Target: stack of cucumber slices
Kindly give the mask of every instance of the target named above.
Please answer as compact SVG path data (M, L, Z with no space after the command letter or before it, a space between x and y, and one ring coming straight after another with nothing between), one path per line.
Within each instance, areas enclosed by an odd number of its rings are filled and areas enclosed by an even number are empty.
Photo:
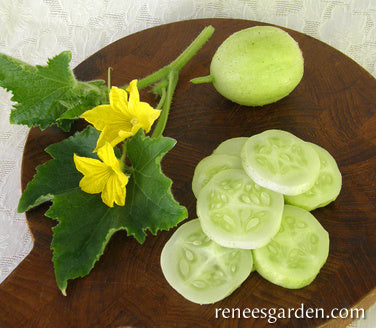
M197 211L198 219L192 220L179 227L165 246L161 255L161 266L167 282L189 301L201 304L214 303L224 298L241 285L253 270L272 283L291 289L302 288L313 281L326 261L329 251L329 234L309 211L325 206L336 199L342 186L342 177L335 160L326 150L315 144L304 141L289 132L278 130L269 130L248 138L244 137L229 139L220 144L210 155L202 160L196 167L191 187L197 199Z

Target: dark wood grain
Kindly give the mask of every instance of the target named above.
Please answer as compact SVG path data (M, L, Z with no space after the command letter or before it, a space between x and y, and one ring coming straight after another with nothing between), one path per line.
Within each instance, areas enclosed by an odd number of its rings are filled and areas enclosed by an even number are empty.
M50 246L52 236L51 227L57 223L43 216L49 203L28 212L26 216L34 241L34 247L30 254L0 286L0 327L131 327L138 328L193 327L197 328L220 327L264 327L268 322L264 319L215 319L215 308L299 308L303 303L305 308L322 308L328 311L334 308L368 307L376 301L376 84L374 78L346 56L325 44L305 35L292 31L291 35L300 43L305 59L305 73L302 81L291 95L274 104L261 108L251 109L234 104L217 94L211 85L193 85L188 82L191 78L207 74L211 58L219 44L234 31L262 23L240 20L208 19L181 22L154 28L129 36L103 49L78 66L75 71L78 78L84 80L99 78L106 79L108 66L113 67L112 85L122 85L134 78L141 78L173 60L207 24L212 24L216 29L214 36L182 71L165 135L178 139L176 147L163 160L164 171L173 181L173 192L177 200L188 208L190 220L195 218L195 200L191 190L191 179L196 164L222 141L230 137L249 136L271 128L284 129L303 139L317 143L328 150L336 158L343 176L343 189L338 199L327 207L315 210L314 214L330 234L330 254L327 262L314 282L303 289L289 290L268 283L255 272L229 297L213 305L200 306L189 302L174 291L163 278L159 263L161 249L173 231L159 233L157 237L149 236L142 246L124 232L116 233L90 275L69 283L66 298L60 293L55 283ZM34 175L36 166L49 159L43 150L48 145L68 136L54 127L42 132L38 129L31 129L25 148L22 170L22 183L23 189ZM322 326L345 327L349 320L331 320L327 318L295 319L278 319L278 327L313 327ZM154 103L152 95L142 92L143 99Z

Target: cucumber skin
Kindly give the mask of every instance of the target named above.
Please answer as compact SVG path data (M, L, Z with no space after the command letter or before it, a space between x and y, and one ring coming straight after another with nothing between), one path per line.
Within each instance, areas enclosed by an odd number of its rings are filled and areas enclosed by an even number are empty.
M304 58L297 42L286 32L276 27L270 26L257 26L239 31L233 34L222 43L214 55L210 67L210 74L213 78L213 84L216 90L227 99L244 106L262 106L273 103L285 97L293 91L300 82L304 73Z
M254 270L261 276L266 280L275 285L288 289L300 289L305 287L311 284L315 279L320 272L315 273L311 276L298 282L294 279L290 277L283 275L279 275L276 273L273 274L275 275L271 278L269 274L270 271L274 270L274 267L267 267L264 265L260 265L256 256L254 256Z
M329 168L325 171L328 171L332 174L334 181L333 185L330 189L326 191L326 194L320 194L321 190L316 190L317 194L310 197L306 195L311 191L311 189L304 193L299 195L293 196L284 195L285 201L288 204L300 207L308 211L311 211L318 208L324 207L336 200L340 193L342 186L342 176L335 160L331 154L326 150L320 146L310 143L312 147L317 153L320 159L321 165L318 178L319 179L321 174L324 170L323 171L322 164L323 160L326 161ZM316 187L316 182L312 189Z
M234 137L236 138L231 138L224 141L220 144L217 147L213 152L213 154L224 154L229 155L236 156L240 157L240 155L242 147L248 138L249 137Z
M241 158L238 156L223 154L217 154L213 153L213 154L206 157L201 160L196 166L192 180L192 191L197 199L201 190L210 180L215 174L223 170L233 168L242 168ZM209 170L213 174L207 174ZM215 170L212 169L215 168Z

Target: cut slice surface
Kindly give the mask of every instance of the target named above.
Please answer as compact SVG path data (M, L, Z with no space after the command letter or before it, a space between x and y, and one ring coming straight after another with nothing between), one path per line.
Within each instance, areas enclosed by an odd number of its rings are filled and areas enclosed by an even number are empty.
M313 187L304 193L294 196L285 195L285 199L286 203L300 207L310 211L320 207L326 206L337 198L340 192L342 185L342 177L337 164L335 160L330 153L323 148L315 144L310 143L313 148L317 153L320 160L320 169L318 177L315 182Z
M195 169L192 181L192 190L196 198L197 198L201 190L210 180L215 174L221 171L228 169L236 168L238 169L242 168L242 164L240 156L234 156L223 154L213 154L202 159L197 165Z
M273 238L269 244L264 247L254 250L253 253L256 271L267 280L282 287L294 289L301 288L311 283L315 278L326 261L329 251L329 236L327 232L313 215L309 212L303 209L289 205L285 205L280 231Z
M241 150L245 142L248 138L246 137L237 137L235 138L227 139L217 146L217 147L213 152L213 154L224 154L226 155L239 156L240 158Z
M217 244L208 238L202 230L199 220L195 219L187 222L178 228L163 248L161 255L161 267L164 275L169 284L179 293L191 302L202 304L208 304L216 302L224 298L233 292L248 277L252 270L253 265L252 252L249 250L231 249L225 248Z
M306 142L286 131L278 130L268 130L251 137L246 141L242 149L241 156L244 169L247 173L255 182L264 187L286 195L296 195L307 191L313 186L318 176L320 165L319 157L310 144Z
M242 169L228 169L220 172L213 176L206 186L202 189L197 200L197 213L201 223L203 231L213 240L224 247L250 249L261 247L267 244L278 231L280 226L284 204L283 195L264 188L258 185L253 181L249 177Z

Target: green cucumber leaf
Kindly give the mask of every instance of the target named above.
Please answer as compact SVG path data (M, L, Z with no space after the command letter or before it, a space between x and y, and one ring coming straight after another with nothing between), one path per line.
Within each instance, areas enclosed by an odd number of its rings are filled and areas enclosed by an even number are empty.
M141 128L138 133L127 141L127 154L134 169L127 187L127 194L125 208L127 212L125 219L128 234L133 235L140 243L144 242L146 226L154 235L160 230L167 230L175 226L188 216L186 208L181 206L175 201L171 192L172 181L163 174L161 168L161 161L163 156L175 146L176 140L166 137L161 136L156 138L145 137L143 130Z
M162 157L177 143L174 139L163 137L154 138L146 137L141 129L137 134L127 141L127 154L132 164L132 170L127 187L126 204L122 206L107 207L101 200L100 194L91 195L84 192L77 186L82 175L75 170L73 159L73 154L89 157L94 157L92 151L95 147L98 133L93 127L88 128L57 144L50 146L46 149L53 159L38 167L36 175L26 188L19 205L20 210L31 208L44 200L52 200L52 205L46 213L48 217L55 219L60 223L53 229L54 236L51 246L54 252L53 259L57 284L61 291L66 294L68 280L86 276L103 253L107 243L115 231L126 230L128 235L134 236L137 241L141 243L145 240L147 229L154 235L160 230L167 230L175 226L187 217L187 209L176 202L171 192L171 180L162 173L161 166Z
M104 84L104 80L95 80L88 82L78 82L77 86L74 90L74 96L68 99L64 99L60 100L60 104L61 104L68 109L58 118L58 124L60 120L73 120L79 118L81 114L88 110L93 108L101 104L109 102L108 95L108 88Z
M0 86L12 92L13 96L11 100L16 103L13 108L10 115L10 122L14 124L23 124L30 127L39 126L42 130L52 125L56 124L67 132L71 126L71 120L78 117L81 113L98 105L107 102L108 97L107 87L104 86L104 81L97 81L83 82L77 81L69 65L71 58L71 53L66 50L48 61L47 66L33 66L7 55L0 53ZM65 111L72 110L79 105L79 111L75 108L75 115L68 115L64 117ZM64 122L58 121L64 118Z
M54 159L40 165L36 169L36 174L31 182L29 182L20 199L17 210L20 214L46 201L52 200L55 195L77 188L82 175L76 170L73 159L73 154L75 153L80 156L87 157L98 158L93 151L95 149L97 140L99 136L99 131L90 126L83 131L58 143L51 145L44 150Z
M88 275L97 261L103 253L105 248L113 233L117 231L125 228L122 221L121 212L118 207L110 208L104 204L98 194L90 194L84 193L78 186L76 188L65 193L55 196L53 200L53 204L46 213L46 216L59 220L59 224L53 228L53 239L51 245L51 249L53 249L53 259L56 281L59 288L65 296L68 280Z

